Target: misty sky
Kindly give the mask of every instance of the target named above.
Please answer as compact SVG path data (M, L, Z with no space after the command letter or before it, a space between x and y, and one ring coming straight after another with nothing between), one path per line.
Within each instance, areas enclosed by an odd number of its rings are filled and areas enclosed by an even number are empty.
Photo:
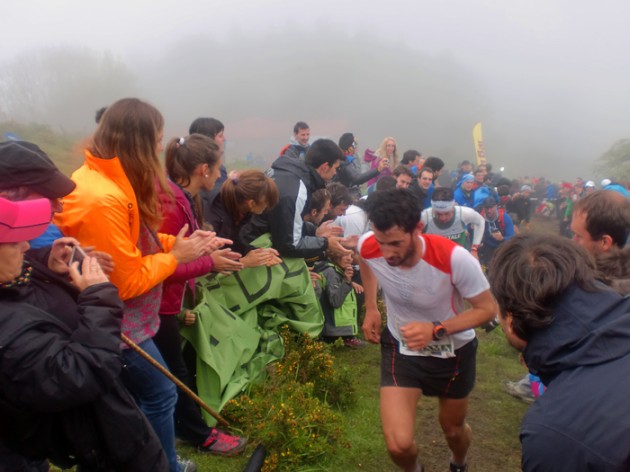
M113 0L96 2L89 0L33 0L26 2L7 2L2 6L0 36L0 65L28 51L50 46L80 45L98 51L110 51L122 60L131 62L159 56L173 43L201 35L224 41L236 34L261 35L295 27L311 31L333 27L352 35L369 32L376 38L413 48L433 56L451 58L473 72L475 82L483 85L483 100L491 101L493 113L475 118L483 123L486 149L490 161L516 170L519 174L548 175L570 179L578 175L589 177L592 163L618 139L630 137L630 118L627 111L630 100L630 27L630 3L620 0L596 2L581 0L531 0L526 2L506 0L391 0L386 2L330 0L305 1L267 0L180 0ZM425 137L429 148L406 136L400 144L402 148L415 147L427 154L446 149ZM459 136L452 139L470 141L471 156L444 156L450 165L473 156L471 136ZM376 146L385 133L380 136L363 137L370 147ZM287 121L308 120L308 116L291 117ZM551 162L553 167L547 172L539 170ZM431 114L433 110L419 110L418 113ZM356 61L369 61L370 57L360 57ZM290 134L288 129L281 141Z

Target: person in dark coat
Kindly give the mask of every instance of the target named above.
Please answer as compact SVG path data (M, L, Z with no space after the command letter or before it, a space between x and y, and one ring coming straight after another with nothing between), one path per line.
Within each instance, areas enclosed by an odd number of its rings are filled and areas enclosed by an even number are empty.
M275 183L261 171L252 169L244 171L224 183L219 194L215 196L205 214L207 215L206 223L210 224L218 236L229 239L233 241L232 248L243 256L241 260L245 267L255 267L261 265L270 265L280 262L277 251L271 248L255 248L246 242L253 240L247 233L250 227L249 223L253 216L262 214L275 206L279 198L278 190Z
M290 139L289 144L284 147L280 152L280 155L285 155L285 156L303 160L309 148L310 128L308 124L302 121L298 121L294 126L293 131L293 135Z
M342 157L341 149L329 139L319 139L311 145L304 160L292 158L282 154L272 165L270 175L276 184L279 192L279 200L277 205L264 215L271 235L273 247L278 250L282 257L297 257L302 258L321 257L326 250L338 253L348 252L342 245L343 239L337 236L327 235L311 235L305 233L303 216L308 213L310 199L313 192L324 187L326 183L332 179L336 172Z
M506 210L511 216L515 226L521 226L522 223L525 223L524 228L519 228L522 230L524 229L527 234L530 230L531 208L532 207L531 196L532 188L528 185L522 185L519 193L513 195L511 199L506 204Z
M80 264L77 260L68 269L69 245L79 245L72 237L59 240L50 248L32 252L25 258L29 240L43 233L50 221L51 205L48 198L14 202L0 197L0 418L0 439L4 448L31 460L49 459L64 469L79 463L85 471L168 471L169 466L158 438L119 378L123 367L120 352L123 303L94 256L86 255Z
M594 261L584 248L560 236L517 236L497 250L490 270L490 283L500 309L501 324L509 342L521 352L530 372L539 376L547 391L529 408L523 419L520 436L522 448L522 470L527 471L630 471L630 404L626 396L630 388L630 377L624 374L630 370L630 300L597 280L597 269Z
M383 169L387 167L386 161L381 161L376 167L365 172L362 171L360 159L356 155L358 147L355 137L352 133L344 133L339 140L339 146L343 153L339 168L335 176L334 180L342 184L348 188L355 201L361 198L361 193L360 186L369 180L377 177Z

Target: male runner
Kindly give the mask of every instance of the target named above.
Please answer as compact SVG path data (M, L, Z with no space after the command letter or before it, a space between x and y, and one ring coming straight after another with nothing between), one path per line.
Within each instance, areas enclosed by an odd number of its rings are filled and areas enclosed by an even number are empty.
M477 251L484 235L485 221L484 217L471 208L459 206L455 203L452 189L448 187L437 187L432 196L432 207L421 212L421 221L424 233L440 235L456 242L469 250L474 257L478 258ZM468 227L472 228L472 239L469 235Z
M367 201L367 213L374 229L361 237L358 248L366 299L366 312L363 330L366 339L373 343L380 343L382 352L380 402L382 424L387 449L394 463L406 472L418 472L423 470L417 460L418 450L413 436L417 404L422 394L439 397L439 421L452 454L450 468L452 472L467 471L466 455L471 439L471 429L465 421L469 395L475 380L477 342L473 328L491 320L497 311L487 282L476 259L462 247L438 235L422 235L419 219L422 204L410 190L394 189L373 194ZM377 307L377 286L380 282L387 309L387 325L381 335L381 316ZM471 307L464 309L464 299Z

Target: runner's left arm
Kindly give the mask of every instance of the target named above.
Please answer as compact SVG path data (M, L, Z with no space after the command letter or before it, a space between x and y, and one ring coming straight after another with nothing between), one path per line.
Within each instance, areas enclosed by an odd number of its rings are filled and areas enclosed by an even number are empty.
M442 322L448 334L451 334L477 327L492 320L499 311L492 296L489 289L471 298L465 298L470 303L471 307L454 317Z
M463 222L467 225L471 225L473 229L473 233L472 246L480 246L484 233L485 227L485 220L483 216L476 211L470 208L465 207L461 207L462 217Z
M489 289L489 284L481 269L478 261L462 247L456 247L452 254L452 282L459 293L471 306L455 316L444 321L443 324L449 334L477 327L491 320L498 313L498 309Z

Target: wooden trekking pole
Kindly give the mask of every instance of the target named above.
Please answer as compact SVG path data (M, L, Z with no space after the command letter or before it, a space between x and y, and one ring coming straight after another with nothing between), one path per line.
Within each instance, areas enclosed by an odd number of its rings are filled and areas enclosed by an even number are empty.
M218 421L225 426L229 426L229 423L218 413L210 407L196 394L193 391L177 378L163 366L154 359L134 342L125 335L121 333L122 340L132 349L149 362L174 383L179 388L190 397L202 408Z

